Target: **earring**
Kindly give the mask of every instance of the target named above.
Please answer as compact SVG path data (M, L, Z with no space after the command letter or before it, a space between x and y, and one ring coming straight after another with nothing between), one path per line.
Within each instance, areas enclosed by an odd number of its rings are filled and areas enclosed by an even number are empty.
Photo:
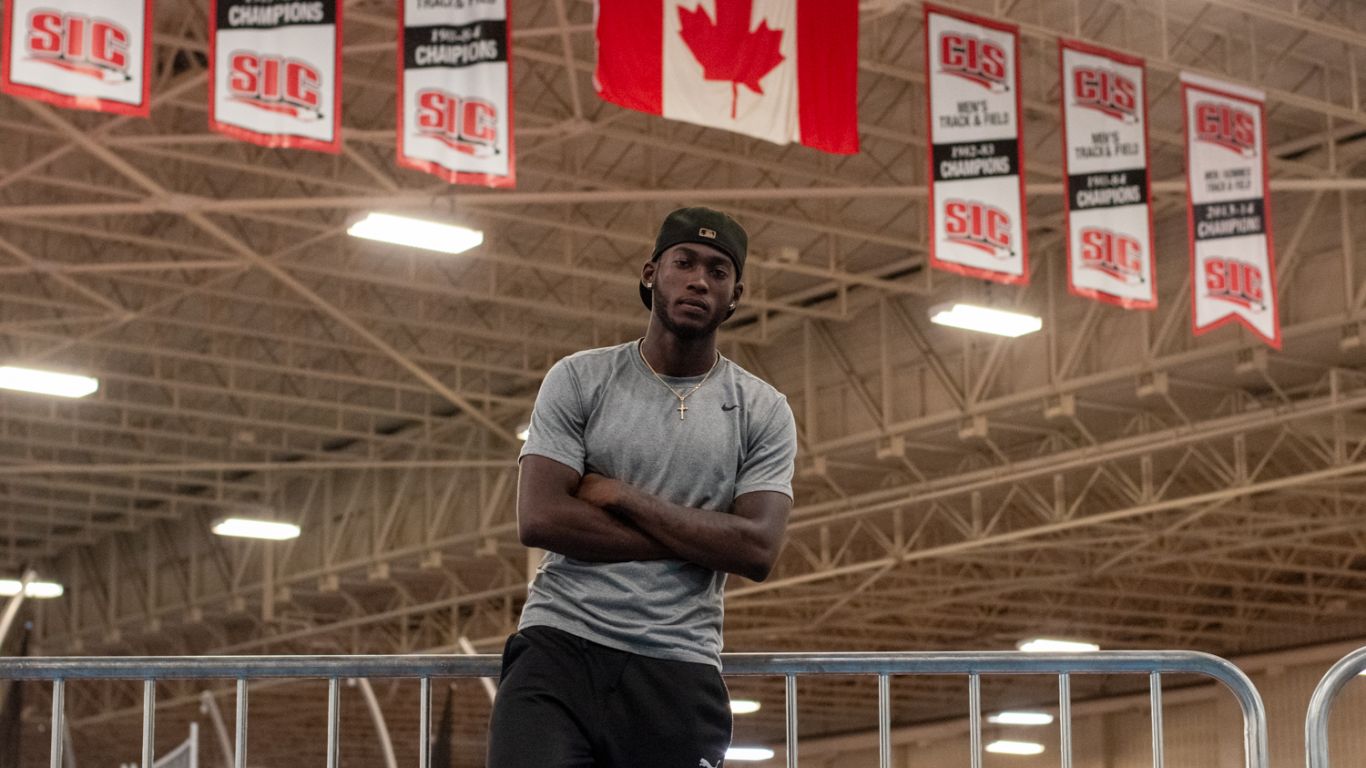
M646 282L644 285L646 289L652 289L653 285L651 282Z
M733 302L729 304L729 308L730 310L734 310L737 306L735 302Z

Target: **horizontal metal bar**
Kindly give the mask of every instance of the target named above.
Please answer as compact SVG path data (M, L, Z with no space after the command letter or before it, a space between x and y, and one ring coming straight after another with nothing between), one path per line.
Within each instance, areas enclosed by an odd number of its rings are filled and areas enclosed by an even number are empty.
M723 673L730 676L781 676L789 674L857 675L862 674L922 675L941 674L1061 674L1185 673L1206 675L1228 683L1244 683L1247 679L1232 663L1213 655L1188 651L1108 651L1080 654L1041 654L1006 651L996 652L822 653L723 653ZM136 657L37 657L0 659L0 679L44 680L51 679L152 679L321 678L344 677L367 678L486 677L498 675L500 659L495 653L471 656L403 655Z

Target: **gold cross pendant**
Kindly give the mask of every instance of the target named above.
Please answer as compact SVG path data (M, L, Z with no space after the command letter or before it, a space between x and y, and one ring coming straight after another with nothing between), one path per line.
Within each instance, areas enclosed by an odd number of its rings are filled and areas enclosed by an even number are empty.
M682 400L680 400L678 409L680 420L685 420L685 414L688 409L685 402Z

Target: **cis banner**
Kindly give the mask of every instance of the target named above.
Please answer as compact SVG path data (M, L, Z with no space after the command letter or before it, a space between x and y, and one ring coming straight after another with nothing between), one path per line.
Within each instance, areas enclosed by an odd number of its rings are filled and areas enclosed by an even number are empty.
M512 102L509 69L509 38L506 0L459 0L437 3L430 0L401 0L399 7L398 132L397 161L399 165L433 174L448 182L508 188L515 184L512 131Z
M1018 27L926 4L925 15L930 160L931 264L939 269L1005 283L1026 283L1028 279L1022 152L1020 142L1020 88Z
M1185 112L1188 200L1188 221L1192 270L1193 331L1197 336L1234 320L1277 349L1281 349L1281 333L1277 308L1275 267L1271 233L1263 93L1240 86L1185 73L1181 75Z
M1063 106L1064 170L1067 190L1066 201L1069 289L1072 294L1132 309L1154 309L1157 302L1149 180L1146 93L1143 61L1070 40L1059 40Z
M338 0L211 0L210 27L210 128L234 138L272 148L301 148L334 153L340 152L341 42L342 7Z
M149 116L152 49L152 0L4 0L3 49L0 53L0 92L37 100L64 107L143 117Z

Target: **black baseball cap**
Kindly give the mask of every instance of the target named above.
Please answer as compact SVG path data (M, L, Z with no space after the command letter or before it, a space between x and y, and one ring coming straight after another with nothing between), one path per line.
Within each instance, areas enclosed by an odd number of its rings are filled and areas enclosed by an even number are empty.
M725 253L735 265L737 284L742 277L747 253L748 235L744 228L735 220L725 213L704 207L697 206L677 209L665 218L658 233L651 261L655 261L668 248L683 243L698 243L713 246ZM652 306L651 291L642 283L638 286L641 300L648 309Z

